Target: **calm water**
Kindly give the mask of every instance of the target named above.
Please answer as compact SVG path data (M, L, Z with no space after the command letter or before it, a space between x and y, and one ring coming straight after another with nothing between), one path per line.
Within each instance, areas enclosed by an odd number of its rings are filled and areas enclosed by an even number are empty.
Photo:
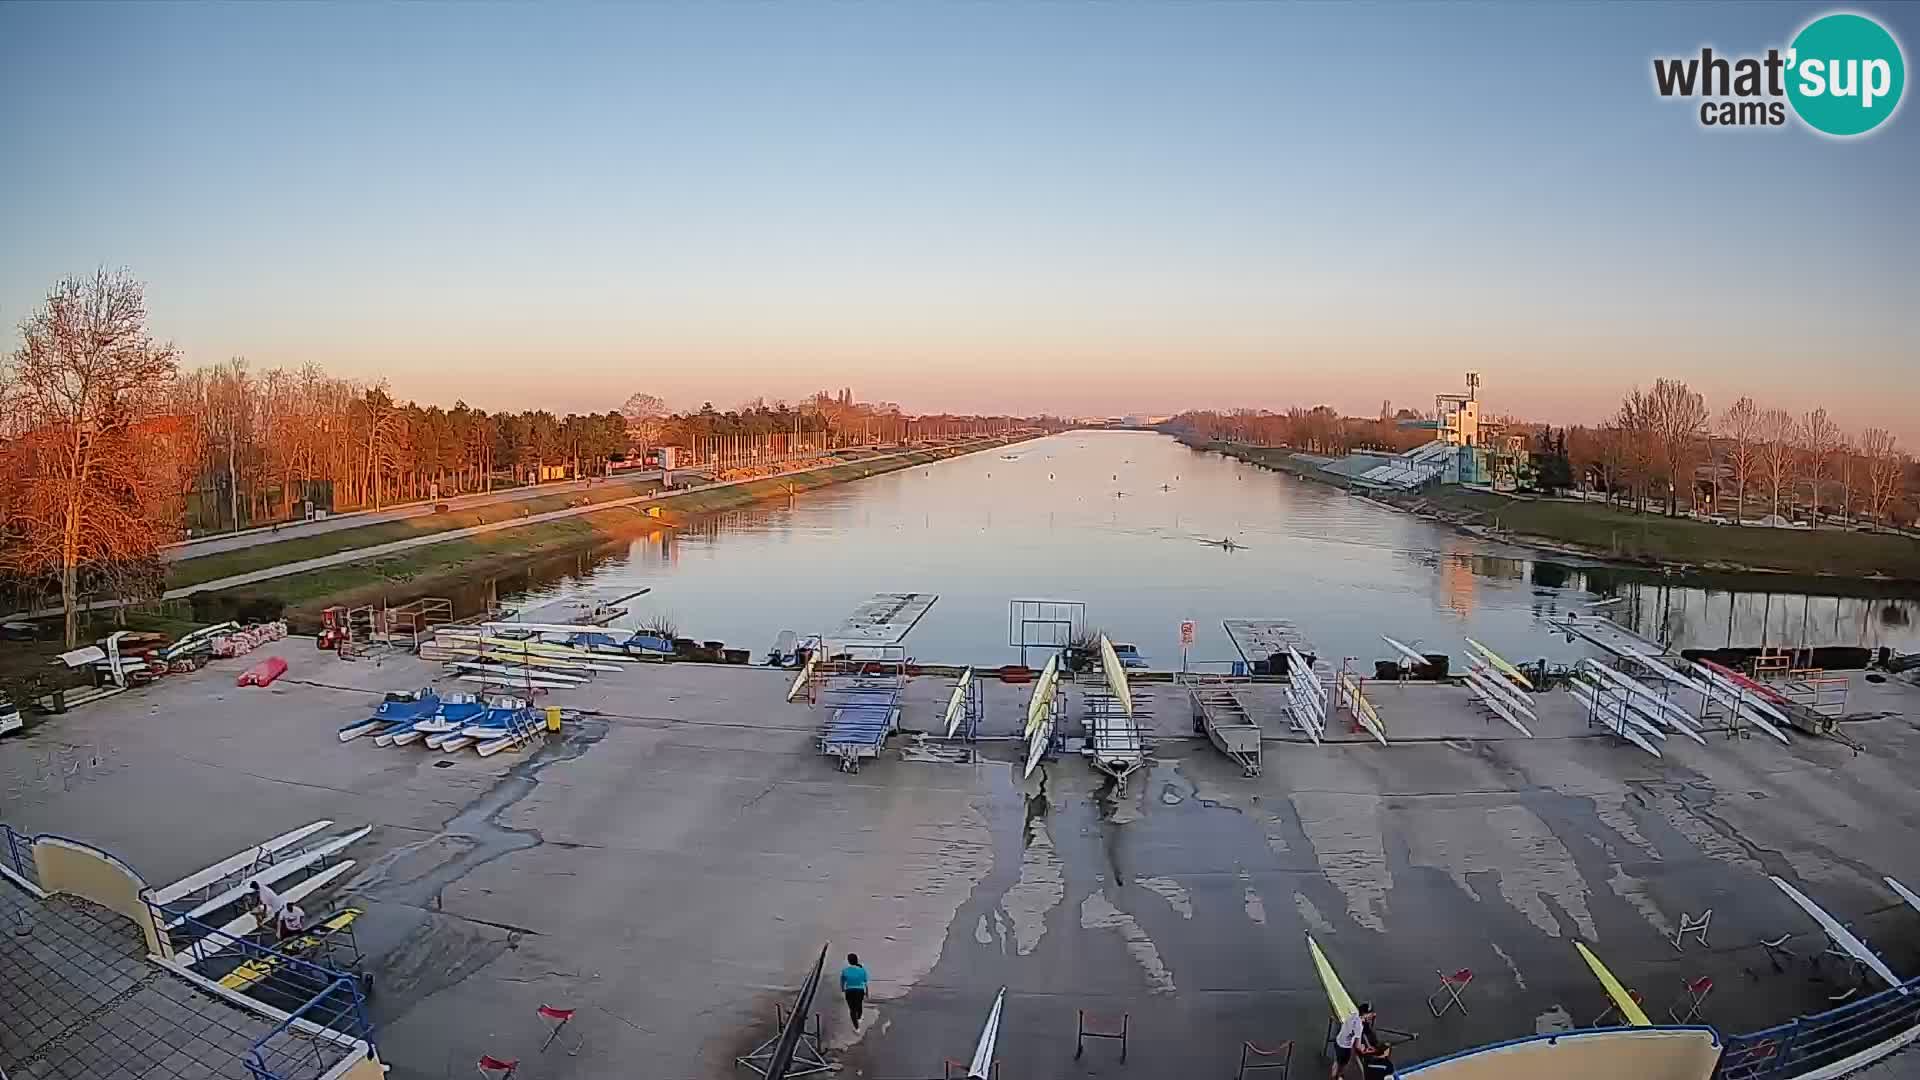
M1517 660L1582 656L1541 621L1607 595L1625 598L1607 610L1618 620L1679 645L1840 644L1920 649L1920 605L1911 599L1814 597L1676 587L1649 575L1534 560L1526 551L1477 540L1318 485L1191 449L1152 433L1078 432L825 489L789 501L723 514L533 573L558 576L528 595L561 596L584 585L650 587L624 624L660 611L674 615L682 635L751 649L757 661L779 631L828 632L874 591L936 592L940 600L907 640L912 654L924 660L999 665L1020 658L1009 643L1009 599L1034 598L1085 602L1087 622L1136 645L1162 668L1179 663L1179 621L1196 621L1195 662L1233 658L1220 621L1229 617L1287 618L1302 626L1323 657L1384 657L1380 633L1457 657L1468 634ZM1203 542L1224 537L1244 546L1230 551Z

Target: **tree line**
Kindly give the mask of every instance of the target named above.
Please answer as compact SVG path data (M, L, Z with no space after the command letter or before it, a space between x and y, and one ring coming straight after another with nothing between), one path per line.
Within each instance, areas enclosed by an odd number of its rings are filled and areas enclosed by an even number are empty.
M1604 494L1608 502L1641 511L1725 513L1736 522L1759 518L1787 521L1801 515L1816 529L1824 517L1891 525L1913 520L1915 508L1904 496L1916 484L1915 464L1888 429L1873 426L1854 434L1844 431L1823 407L1794 414L1783 408L1764 408L1744 395L1715 416L1703 397L1681 380L1661 378L1649 390L1631 389L1607 423L1553 428L1504 416L1483 417L1482 426L1501 435L1491 452L1522 457L1532 484L1548 491L1576 487ZM1327 405L1289 408L1285 413L1245 408L1189 411L1172 418L1166 426L1198 437L1286 448L1332 457L1356 451L1404 452L1436 437L1430 415L1383 403L1377 417L1346 417Z
M348 512L558 478L600 476L652 445L677 445L719 461L722 437L737 455L750 439L781 440L786 454L1008 430L1017 422L1007 417L906 416L894 403L858 403L849 389L819 393L796 405L758 400L721 413L709 405L676 415L654 394L636 394L618 411L560 415L544 410L490 413L458 401L450 408L396 400L383 382L368 385L330 375L316 366L256 369L242 358L187 370L177 349L150 337L143 285L127 273L103 271L58 282L21 325L19 346L0 359L0 501L0 603L35 605L45 596L60 595L69 645L76 640L79 596L91 592L139 600L160 594L166 584L160 546L183 536L288 521L312 508Z

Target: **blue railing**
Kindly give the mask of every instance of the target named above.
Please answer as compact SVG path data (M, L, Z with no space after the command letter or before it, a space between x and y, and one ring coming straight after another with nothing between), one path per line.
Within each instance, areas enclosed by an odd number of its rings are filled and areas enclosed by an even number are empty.
M154 918L173 945L176 958L190 961L202 975L207 961L223 957L235 959L235 971L248 964L267 973L249 989L249 995L290 1015L251 1046L245 1061L256 1080L316 1080L353 1051L348 1041L362 1043L369 1054L373 1051L373 1028L368 1018L359 979L354 973L293 956L243 937L236 936L186 915L184 908L172 909L148 902ZM345 1038L341 1041L314 1031L322 1027Z
M1891 988L1832 1010L1748 1034L1729 1037L1715 1074L1717 1080L1769 1080L1800 1075L1846 1060L1914 1029L1920 1022L1920 979L1913 979L1899 989Z
M371 1029L366 1017L364 999L356 979L344 975L293 1013L250 1047L244 1063L255 1080L318 1080L353 1050L314 1033L313 1027L328 1029L361 1040L370 1056L372 1052Z
M8 869L23 879L38 887L39 883L36 864L34 859L32 838L15 830L4 823L0 823L0 864L4 864Z

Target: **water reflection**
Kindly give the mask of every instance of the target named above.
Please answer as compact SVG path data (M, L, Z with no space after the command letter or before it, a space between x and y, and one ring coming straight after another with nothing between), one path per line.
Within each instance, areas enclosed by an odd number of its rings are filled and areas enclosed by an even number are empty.
M943 597L909 641L922 658L993 664L1009 662L1007 603L1017 596L1085 601L1089 620L1163 664L1177 663L1179 620L1198 622L1195 659L1232 656L1219 622L1228 617L1284 617L1301 624L1326 657L1382 655L1381 632L1436 650L1457 651L1468 634L1518 659L1577 657L1579 648L1546 631L1544 619L1618 596L1605 611L1638 631L1680 646L1840 644L1920 649L1911 598L1807 596L1716 588L1645 572L1536 560L1526 550L1489 543L1320 485L1195 451L1152 433L1076 433L812 492L780 502L698 517L678 531L662 529L470 586L475 596L558 595L581 584L652 587L628 621L668 612L690 636L721 639L759 653L780 630L827 631L873 591L934 591Z

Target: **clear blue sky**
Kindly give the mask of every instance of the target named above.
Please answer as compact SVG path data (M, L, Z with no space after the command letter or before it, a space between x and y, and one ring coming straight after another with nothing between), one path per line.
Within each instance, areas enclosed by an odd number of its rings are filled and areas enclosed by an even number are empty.
M1885 422L1920 443L1912 379L1920 353L1920 117L1912 104L1866 140L1829 141L1801 129L1703 131L1692 106L1653 95L1651 56L1781 47L1822 5L781 4L13 4L0 17L0 325L15 325L58 275L124 264L148 282L154 325L200 362L243 353L260 367L313 361L414 397L498 407L604 408L645 387L682 406L845 384L917 408L1047 408L1072 412L1319 401L1370 413L1382 398L1419 406L1479 368L1491 407L1561 420L1595 419L1632 383L1675 374L1706 391L1716 410L1737 389L1795 409L1826 403L1851 426ZM1864 5L1899 35L1914 63L1920 10Z

